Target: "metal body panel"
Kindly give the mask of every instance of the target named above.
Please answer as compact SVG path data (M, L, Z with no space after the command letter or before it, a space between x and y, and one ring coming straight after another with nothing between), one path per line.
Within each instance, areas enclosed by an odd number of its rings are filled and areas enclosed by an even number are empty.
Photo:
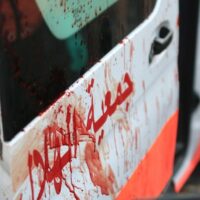
M64 95L55 102L49 109L34 120L10 142L3 144L3 155L4 165L7 167L12 184L12 189L15 199L67 199L115 199L120 191L156 140L160 131L170 117L178 110L178 78L177 65L178 43L178 28L177 24L178 14L178 1L170 0L158 0L155 9L149 18L145 21L67 90ZM173 31L173 41L166 51L155 57L151 65L149 65L149 54L152 42L155 37L157 28L164 21L169 21L170 27Z

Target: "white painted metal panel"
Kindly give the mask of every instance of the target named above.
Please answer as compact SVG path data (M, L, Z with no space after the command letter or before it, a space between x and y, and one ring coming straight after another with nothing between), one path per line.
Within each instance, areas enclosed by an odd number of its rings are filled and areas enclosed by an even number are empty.
M15 194L14 198L30 199L34 197L34 199L41 195L42 199L114 199L155 141L166 120L177 110L178 102L177 58L178 50L178 29L177 25L178 11L178 2L173 0L158 0L153 13L136 29L67 90L64 95L45 112L36 118L10 142L3 144L3 157L11 177L13 190ZM167 20L173 33L173 40L167 50L155 57L151 65L149 63L149 52L157 30L161 23Z

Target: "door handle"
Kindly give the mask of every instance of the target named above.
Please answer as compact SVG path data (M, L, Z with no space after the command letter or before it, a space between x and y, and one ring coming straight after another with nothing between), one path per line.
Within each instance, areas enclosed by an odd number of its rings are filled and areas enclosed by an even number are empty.
M153 59L154 56L159 54L165 50L169 45L171 42L173 38L173 34L172 30L169 30L171 29L165 26L161 26L160 30L159 30L158 34L154 40L151 47L149 58L149 62L151 63Z

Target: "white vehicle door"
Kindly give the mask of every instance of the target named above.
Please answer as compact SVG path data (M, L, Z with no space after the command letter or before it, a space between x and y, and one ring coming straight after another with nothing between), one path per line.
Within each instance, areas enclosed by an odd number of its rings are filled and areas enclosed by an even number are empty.
M16 4L3 0L0 7L0 12L4 17L1 30L0 56L1 138L1 149L0 174L1 178L0 191L0 199L8 198L21 199L115 199L119 200L159 196L172 176L176 139L178 112L178 75L177 66L179 17L177 0L90 0L47 0L38 0L20 1Z

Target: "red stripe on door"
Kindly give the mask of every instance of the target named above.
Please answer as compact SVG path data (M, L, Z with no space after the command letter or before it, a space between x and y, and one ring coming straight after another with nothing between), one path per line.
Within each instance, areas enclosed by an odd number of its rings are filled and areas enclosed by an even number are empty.
M158 197L165 187L167 183L172 175L173 171L174 159L176 139L177 132L178 116L178 110L170 118L162 129L160 133L155 142L147 153L144 158L120 192L116 200L131 200L136 199L147 198Z

